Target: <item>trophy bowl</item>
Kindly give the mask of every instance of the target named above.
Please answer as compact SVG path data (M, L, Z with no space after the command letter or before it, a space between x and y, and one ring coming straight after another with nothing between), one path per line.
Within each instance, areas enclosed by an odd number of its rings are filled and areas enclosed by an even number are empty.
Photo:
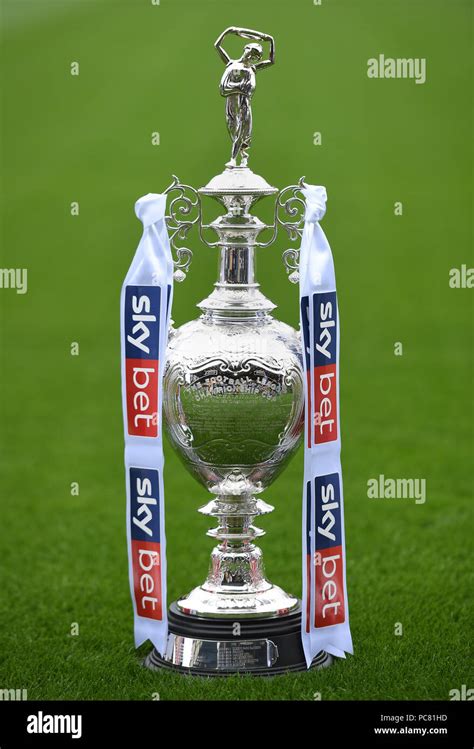
M208 309L203 301L203 315L173 332L169 343L164 381L164 410L169 437L188 470L216 497L200 511L217 519L219 526L208 533L220 542L213 552L209 576L203 585L178 602L178 608L203 616L276 616L295 608L298 601L270 583L264 577L261 553L252 542L264 532L252 525L253 518L274 509L257 497L281 472L296 449L302 432L304 405L301 355L298 333L289 326L273 319L267 310L252 310L252 299L262 303L262 296L255 293L242 301L238 311L234 308ZM234 290L221 285L219 291L221 302L235 303Z
M187 323L172 333L168 347L164 386L164 408L169 437L188 470L211 492L219 497L248 498L266 489L283 469L298 445L303 423L304 400L299 336L293 328L268 316L232 322L223 318L218 322L207 313L197 320Z

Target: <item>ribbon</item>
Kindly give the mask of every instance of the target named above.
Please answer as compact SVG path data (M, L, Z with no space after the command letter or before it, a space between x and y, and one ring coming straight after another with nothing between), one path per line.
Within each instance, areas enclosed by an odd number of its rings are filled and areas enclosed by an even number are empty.
M149 193L136 202L134 211L143 224L143 234L122 287L121 298L121 328L122 394L125 440L125 462L127 501L126 516L129 576L134 615L134 634L136 648L149 639L162 656L165 652L168 633L166 575L166 549L163 474L164 460L162 438L162 384L172 300L173 263L165 219L166 195Z
M305 185L302 191L306 201L305 221L300 252L300 315L305 381L305 435L303 501L303 581L302 642L308 669L316 655L322 650L338 657L345 657L345 652L353 653L347 600L342 476L340 460L339 375L339 317L334 266L330 245L318 222L325 216L327 195L324 187Z

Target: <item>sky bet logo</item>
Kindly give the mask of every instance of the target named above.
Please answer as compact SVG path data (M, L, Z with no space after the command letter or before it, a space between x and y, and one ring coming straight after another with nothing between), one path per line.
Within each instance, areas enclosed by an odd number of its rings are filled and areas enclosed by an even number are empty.
M313 294L313 340L314 351L313 355L314 363L314 442L319 444L337 440L337 367L336 363L337 349L337 309L336 292Z
M129 471L130 488L131 536L131 546L134 587L134 593L137 615L144 617L158 620L162 620L161 560L160 552L160 514L159 475L157 470L131 467Z
M314 478L316 512L315 517L316 532L315 551L316 560L315 571L315 627L323 627L342 623L345 619L344 600L342 534L341 527L340 482L338 472Z
M161 288L152 286L126 286L125 302L126 388L128 433L134 436L156 437L158 433L158 386L160 300Z

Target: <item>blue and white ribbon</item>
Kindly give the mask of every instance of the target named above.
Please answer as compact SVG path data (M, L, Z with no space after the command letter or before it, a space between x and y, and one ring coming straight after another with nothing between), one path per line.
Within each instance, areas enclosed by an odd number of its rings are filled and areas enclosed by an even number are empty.
M319 223L326 211L326 192L325 187L306 185L302 191L306 201L305 221L300 252L300 309L302 342L305 373L305 430L303 508L303 590L302 641L308 669L316 655L322 650L339 657L345 657L346 652L352 653L346 583L345 547L342 478L340 459L339 371L339 320L334 265L330 246Z
M149 194L139 199L135 205L136 216L143 222L143 234L122 287L121 305L122 394L125 436L125 461L127 500L126 518L128 550L129 576L134 613L134 632L136 648L149 639L160 653L164 655L167 639L166 549L163 472L164 461L162 438L162 384L172 300L173 263L165 220L166 194Z

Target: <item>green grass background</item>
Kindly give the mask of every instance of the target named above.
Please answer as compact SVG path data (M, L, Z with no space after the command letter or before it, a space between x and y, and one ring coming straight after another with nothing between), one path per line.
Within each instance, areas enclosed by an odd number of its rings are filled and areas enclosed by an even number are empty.
M1 266L28 268L28 294L1 289L1 359L0 688L27 688L29 699L153 699L280 699L374 699L448 699L449 689L473 686L469 657L472 542L472 290L449 288L449 268L471 263L472 158L470 105L471 3L467 0L325 0L317 7L309 0L164 0L156 7L148 0L87 1L2 0L2 127ZM230 151L218 89L223 66L212 45L227 25L253 26L276 36L278 64L258 76L251 166L280 188L302 176L329 189L328 211L324 223L336 260L342 329L341 402L349 597L355 654L326 671L261 680L243 677L209 681L141 670L133 642L125 541L123 443L119 371L119 289L141 234L132 206L138 196L167 187L173 174L198 187L222 169ZM206 522L195 510L208 498L168 449L166 467L169 600L203 581L211 547ZM300 512L302 453L265 495L277 510L262 522L269 535L262 541L269 578L300 595ZM177 325L194 317L216 274L216 253L192 240L195 259L186 283L176 288L174 315ZM259 252L258 269L264 292L279 305L277 316L297 325L297 289L288 283L279 257L286 246L282 237L274 247ZM427 82L367 79L367 59L379 55L427 58ZM378 475L427 478L427 501L367 499L367 480ZM80 202L80 216L70 217L70 201ZM80 62L80 76L70 76L70 62ZM80 342L80 357L69 355L72 341ZM394 201L403 201L403 217L394 216ZM151 146L151 132L160 131L161 145ZM313 146L313 132L322 131L323 145ZM73 481L80 482L80 496L69 494ZM396 341L403 343L403 356L393 355ZM403 623L403 636L394 636L395 622ZM79 623L80 635L70 636L72 622Z

